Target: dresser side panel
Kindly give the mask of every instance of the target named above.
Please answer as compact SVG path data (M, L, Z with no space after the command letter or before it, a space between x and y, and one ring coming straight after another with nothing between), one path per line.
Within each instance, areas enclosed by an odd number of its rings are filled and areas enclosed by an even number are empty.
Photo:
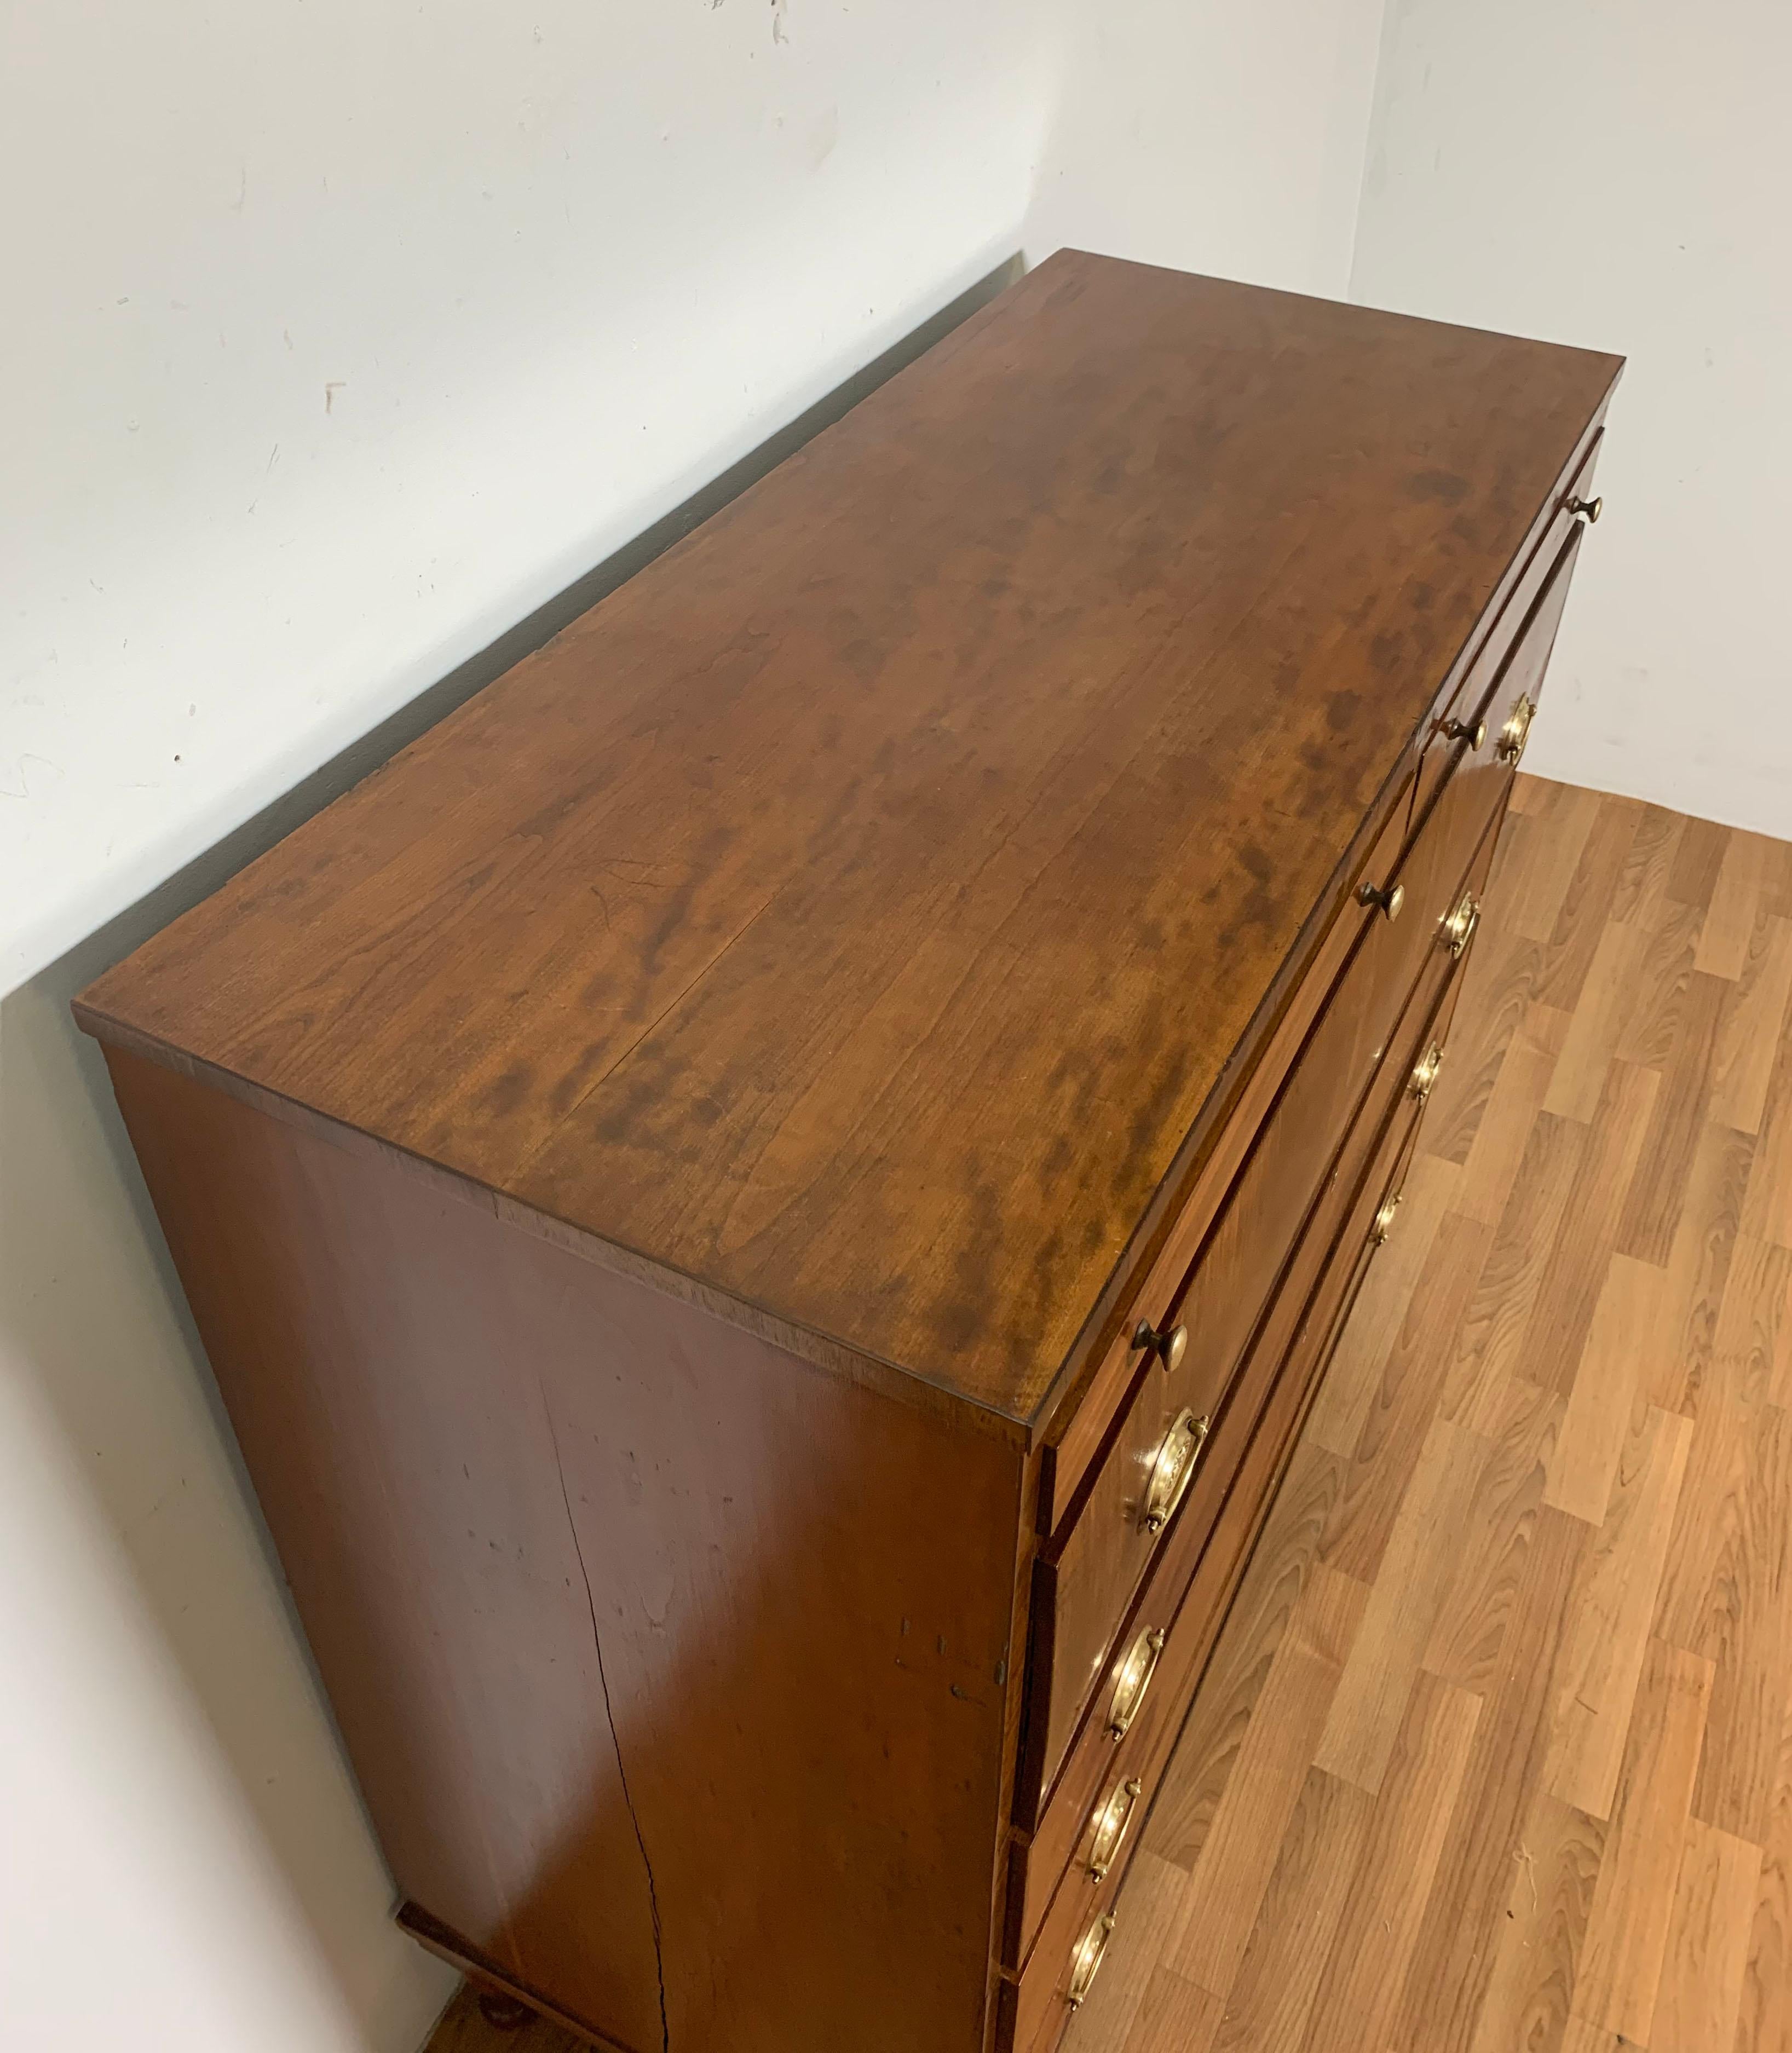
M979 2046L991 1939L1022 1476L1016 1450L823 1373L755 1337L158 1064L109 1048L115 1088L375 1825L403 1894L503 1968L635 2053L670 2044L733 2053Z

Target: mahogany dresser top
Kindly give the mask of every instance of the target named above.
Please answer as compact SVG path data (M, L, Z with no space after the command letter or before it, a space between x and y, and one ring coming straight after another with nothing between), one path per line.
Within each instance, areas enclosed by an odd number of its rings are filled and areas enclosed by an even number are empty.
M724 1311L815 1336L879 1377L917 1378L1004 1421L1037 1423L1210 1093L1621 366L1619 359L1067 252L1046 263L565 631L97 981L78 1008L90 1030L308 1108L619 1249Z

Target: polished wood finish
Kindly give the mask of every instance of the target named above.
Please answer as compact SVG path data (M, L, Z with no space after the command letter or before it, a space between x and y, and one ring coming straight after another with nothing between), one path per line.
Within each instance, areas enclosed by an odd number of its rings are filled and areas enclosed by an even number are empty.
M1223 1455L1199 1487L1219 1505L1216 1518L1197 1496L1152 1575L1173 1589L1184 1572L1177 1557L1201 1560L1189 1595L1172 1625L1155 1697L1117 1751L1108 1747L1099 1717L1086 1718L1044 1815L1029 1839L1017 1839L1012 1854L1004 1960L1024 1961L1043 1914L1087 1834L1088 1816L1115 1776L1142 1776L1142 1805L1153 1800L1189 1688L1210 1648L1237 1569L1267 1509L1267 1493L1250 1473L1252 1462L1286 1462L1286 1439L1260 1433L1236 1475ZM1421 1047L1448 1045L1460 983L1447 960L1440 966L1442 981L1417 1007L1404 1046L1383 1070L1370 1112L1330 1180L1285 1279L1276 1309L1256 1342L1239 1411L1251 1418L1252 1392L1275 1370L1275 1403L1288 1419L1302 1416L1313 1382L1381 1245L1369 1235L1376 1211L1390 1194L1407 1203L1408 1165L1424 1108L1407 1091L1411 1058ZM1490 829L1468 875L1475 889L1484 888L1495 841ZM1151 1584L1118 1638L1153 1614ZM1305 1348L1305 1370L1281 1366L1290 1350ZM1199 1553L1209 1521L1216 1529L1206 1554ZM1277 1450L1266 1457L1258 1445L1267 1438Z
M1503 603L1478 636L1474 653L1456 681L1441 694L1428 730L1414 797L1416 812L1430 804L1438 783L1452 771L1452 752L1464 740L1473 753L1516 768L1516 758L1499 749L1500 732L1521 696L1535 697L1554 644L1555 621L1538 632L1537 616L1547 587L1565 588L1584 528L1567 509L1574 500L1586 495L1594 481L1605 430L1597 430L1574 461L1572 480L1558 496L1550 521L1513 579ZM1477 747L1473 738L1484 729L1484 739Z
M890 1364L1013 1422L1031 1421L1090 1342L1127 1249L1361 823L1539 519L1613 384L1617 359L1068 253L1050 261L529 659L100 981L83 1000L89 1024L128 1030L370 1135L834 1348L875 1378Z
M1039 1778L1053 1780L1075 1717L1087 1702L1090 1678L1106 1666L1115 1627L1148 1561L1153 1537L1143 1524L1153 1457L1180 1414L1189 1409L1216 1421L1193 1484L1187 1523L1199 1523L1224 1466L1220 1430L1246 1352L1308 1228L1309 1207L1322 1204L1328 1180L1352 1188L1362 1159L1349 1152L1351 1135L1373 1134L1430 1042L1432 1015L1453 964L1438 941L1440 923L1464 890L1484 877L1495 807L1479 818L1452 813L1442 840L1428 832L1400 873L1415 872L1408 918L1392 925L1370 917L1307 1045L1299 1053L1185 1286L1165 1316L1186 1322L1194 1339L1176 1373L1147 1371L1107 1454L1036 1567L1036 1604L1051 1609L1050 1658L1035 1661L1032 1680L1039 1694ZM1315 1235L1318 1250L1329 1250L1336 1224ZM1477 850L1485 851L1478 875L1471 876ZM1366 1121L1362 1107L1373 1095L1378 1102Z
M405 1927L483 1983L611 2048L1050 2053L1082 1992L1078 1942L1132 1891L1145 1818L1326 1362L1398 1215L1512 784L1510 747L1438 724L1459 703L1527 720L1575 559L1564 502L1597 446L1617 361L1073 255L1055 260L594 612L83 997L401 1894ZM1479 1647L1429 1658L1409 1624L1351 1592L1417 1547L1385 1485L1354 1491L1333 1560L1338 1715L1315 1739L1321 1766L1365 1788L1396 1772L1407 1807L1363 1828L1417 1873L1444 1855L1422 1796L1443 1773L1480 1788ZM1637 1262L1677 1232L1680 1207L1638 1202L1637 1165L1698 1160L1704 1100L1618 1062L1584 1144L1559 1114L1510 1167ZM1550 1427L1573 1381L1544 1308L1583 1336L1599 1319L1599 1265L1572 1254L1521 1268L1528 1324L1491 1321L1463 1369L1464 1431L1493 1431L1517 1340L1558 1351L1519 1437ZM1755 873L1716 856L1704 897L1724 908L1688 992L1665 966L1653 1033L1725 1052L1729 1089L1771 1099L1712 995L1733 963L1758 1009L1782 972L1741 931ZM1566 1013L1600 956L1586 889L1562 901L1572 939L1541 1002ZM1175 1973L1217 1990L1249 1936L1241 1897ZM1091 1874L1089 1808L1118 1771L1142 1828ZM1586 1494L1615 1454L1590 1423L1559 1490ZM1563 1756L1564 1788L1604 1772L1598 1729ZM1399 1437L1443 1501L1468 1476ZM1726 1831L1767 1800L1752 1780L1727 1786ZM1628 854L1594 823L1586 842L1616 887ZM1411 1903L1354 1905L1419 1943ZM1705 873L1679 850L1658 867L1668 895ZM1636 1580L1613 1566L1609 1601L1633 1622ZM1752 1230L1766 1273L1777 1195ZM1658 1437L1643 1472L1688 1464ZM1714 1893L1738 1870L1709 1846Z
M1142 1914L1124 1902L1108 1959L1066 2053L1507 2053L1766 2052L1792 2044L1792 1233L1775 1209L1792 1156L1792 989L1777 968L1789 916L1792 846L1522 776L1452 1036L1455 1049L1421 1137L1399 1233L1369 1275L1141 1839ZM1672 1223L1644 1255L1625 1251L1637 1184L1666 1176L1645 1214ZM1718 979L1714 1036L1694 980ZM1690 1144L1679 1134L1686 1103L1701 1108Z
M725 2019L730 2047L787 2048L793 2017L837 2020L863 2008L859 2044L973 2043L984 2002L1020 1471L1003 1447L780 1356L767 1344L162 1067L108 1050L119 1097L400 1890L514 1980L631 2047L710 2042ZM859 1820L868 1793L901 1830L867 1833Z
M1343 1257L1308 1279L1315 1287L1287 1293L1287 1324L1263 1351L1260 1373L1278 1368L1240 1471L1256 1462L1260 1474L1237 1474L1217 1521L1217 1536L1200 1559L1206 1587L1185 1598L1179 1611L1152 1607L1149 1588L1144 1613L1165 1623L1169 1642L1153 1689L1161 1690L1166 1715L1148 1729L1137 1747L1110 1748L1099 1729L1086 1736L1082 1752L1112 1758L1114 1771L1138 1778L1145 1804L1155 1800L1188 1691L1211 1647L1227 1596L1262 1523L1338 1326L1340 1309L1361 1282L1372 1219L1381 1205L1400 1187L1418 1122L1417 1112L1401 1113L1397 1105L1384 1123L1377 1149L1354 1179L1350 1209L1338 1240ZM1073 1864L1067 1869L1043 1914L1014 2008L1013 2045L1024 2048L1054 2044L1064 2024L1065 1969L1078 1933L1113 1904L1127 1877L1118 1869L1098 1885Z

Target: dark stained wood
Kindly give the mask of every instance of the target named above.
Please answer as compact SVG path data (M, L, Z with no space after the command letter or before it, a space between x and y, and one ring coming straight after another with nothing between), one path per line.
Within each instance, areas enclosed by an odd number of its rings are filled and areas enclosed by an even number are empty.
M1436 707L1428 728L1415 790L1414 818L1421 815L1448 769L1450 756L1460 740L1471 737L1478 720L1487 722L1486 749L1495 749L1501 728L1519 697L1539 683L1553 646L1559 613L1544 633L1536 632L1537 616L1546 588L1558 580L1566 552L1571 552L1581 538L1581 526L1567 508L1570 498L1590 497L1604 430L1596 430L1572 467L1572 475L1558 496L1557 509L1485 630L1468 666ZM1517 643L1527 642L1530 655L1515 656ZM1566 567L1571 575L1572 553Z
M95 1031L129 1030L340 1121L684 1278L1016 1420L1032 1420L1058 1382L1149 1203L1395 762L1533 532L1614 382L1618 359L1067 253L1045 265L556 639L108 975L83 1001Z
M786 2053L792 2043L971 2047L983 2012L1020 1482L1019 1460L987 1435L951 1434L923 1413L780 1356L768 1345L167 1070L113 1050L118 1095L388 1858L405 1895L522 1986L637 2053L671 2042Z
M1640 1467L1592 1413L1621 1384L1608 1262L1667 1263L1648 1301L1707 1333L1700 1401L1770 1403L1790 1385L1778 1184L1734 1191L1722 1265L1667 1211L1632 1216L1637 1160L1709 1166L1710 1097L1655 1101L1652 1064L1617 1061L1624 980L1669 923L1648 1045L1701 1024L1732 1107L1770 1137L1792 1094L1738 1039L1792 975L1781 869L1759 837L1702 868L1626 813L1531 791L1508 869L1548 901L1497 975L1508 997L1409 1216L1456 1277L1428 1376L1399 1329L1375 1356L1406 1464L1377 1470L1388 1421L1370 1369L1330 1409L1302 1623L1255 1698L1223 1671L1221 1729L1251 1701L1244 1763L1197 1820L1186 1929L1176 1854L1087 1868L1091 1808L1130 1777L1142 1827L1325 1367L1376 1270L1427 1113L1416 1066L1448 1039L1514 779L1498 725L1540 685L1581 539L1565 499L1589 475L1618 361L1071 254L1056 258L591 614L86 994L129 1128L416 1937L493 1989L620 2051L1048 2053L1066 2024L1076 1941L1122 1893L1163 1975L1098 2012L1152 2036L1189 1989L1212 2038L1234 1983L1274 2011L1257 1926L1315 1757L1319 1835L1350 1843L1366 1886L1339 1899L1294 1860L1282 1891L1336 1927L1299 1985L1307 2034L1393 2035L1401 1991L1366 1961L1377 1929L1405 1962L1441 1944L1426 1894L1491 1901L1456 1859L1444 1783L1507 1834L1483 1735L1537 1721L1549 1678L1503 1713L1495 1666L1555 1501L1631 1506L1588 1573L1636 1651L1689 1420L1645 1408ZM1144 1528L1142 1478L1185 1406L1212 1422L1191 1487L1160 1530ZM1587 1702L1558 1780L1597 1784L1625 1683L1572 1642ZM1712 1779L1713 1801L1763 1818L1778 1799L1758 1749ZM1675 2018L1715 2000L1688 1913L1676 1926ZM1128 1647L1161 1648L1141 1716L1116 1733L1109 1712ZM1713 1891L1735 1893L1747 1868L1720 1832L1696 1849ZM1713 1702L1713 1733L1747 1723L1766 1676ZM1452 1187L1480 1172L1486 1209L1442 1228ZM1393 1563L1425 1561L1427 1600L1399 1608ZM1168 1374L1134 1329L1188 1326ZM1601 1222L1594 1254L1551 1240L1565 1215ZM1455 705L1487 712L1481 744L1439 724ZM1656 1362L1621 1392L1661 1395ZM1603 917L1621 885L1635 931Z
M1348 1223L1331 1243L1330 1260L1280 1336L1287 1368L1258 1419L1238 1481L1227 1500L1189 1592L1167 1620L1169 1639L1151 1689L1179 1707L1208 1657L1239 1584L1249 1550L1293 1454L1295 1442L1372 1249L1366 1238L1372 1217L1403 1174L1419 1125L1417 1112L1387 1121L1376 1156L1358 1173ZM1014 2049L1053 2043L1063 2023L1063 1995L1071 1952L1089 1923L1114 1903L1128 1870L1123 1864L1100 1884L1091 1884L1073 1865L1045 1913L1012 2009ZM1146 1806L1153 1802L1178 1729L1174 1715L1149 1727L1137 1750L1113 1747L1114 1772L1139 1776ZM1122 1851L1122 1863L1132 1862L1142 1840L1138 1836ZM1345 1611L1353 1604L1344 1578L1338 1579ZM1334 1629L1349 1630L1341 1617Z
M1480 889L1491 852L1487 815L1504 795L1503 771L1480 815L1442 807L1397 875L1409 881L1409 901L1396 922L1376 917L1365 931L1280 1095L1261 1125L1253 1150L1168 1316L1186 1324L1191 1338L1182 1364L1170 1375L1148 1364L1139 1373L1139 1387L1089 1485L1040 1558L1035 1601L1051 1606L1050 1664L1036 1662L1033 1681L1047 1708L1039 1772L1049 1782L1073 1719L1105 1665L1111 1635L1151 1557L1153 1540L1142 1523L1155 1452L1185 1408L1216 1421L1191 1493L1190 1520L1218 1498L1205 1471L1224 1466L1216 1440L1245 1349L1309 1229L1317 1252L1330 1247L1327 1228L1307 1223L1333 1191L1334 1208L1354 1187L1367 1147L1431 1039L1431 1022L1454 960L1439 944L1440 922L1466 889ZM1371 1117L1359 1117L1372 1093L1378 1100Z
M1258 1130L1278 1099L1341 973L1362 944L1365 928L1378 915L1358 901L1350 892L1304 966L1297 988L1231 1108L1223 1131L1205 1156L1198 1180L1162 1240L1141 1290L1095 1372L1071 1403L1063 1405L1044 1441L1040 1514L1042 1535L1055 1529L1077 1492L1140 1368L1134 1313L1159 1331L1167 1329L1192 1265L1255 1144ZM1410 815L1397 805L1356 873L1358 877L1393 879L1406 845Z

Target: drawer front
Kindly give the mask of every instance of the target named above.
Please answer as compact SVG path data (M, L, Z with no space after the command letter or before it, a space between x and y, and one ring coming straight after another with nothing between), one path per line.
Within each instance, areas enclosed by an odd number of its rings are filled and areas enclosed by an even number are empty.
M1106 1699L1113 1687L1117 1666L1136 1640L1151 1629L1151 1612L1190 1572L1236 1498L1243 1465L1227 1460L1227 1434L1244 1450L1287 1348L1288 1333L1326 1268L1364 1178L1364 1159L1375 1136L1413 1125L1425 1098L1413 1082L1423 1063L1434 1078L1448 1014L1461 980L1447 956L1428 984L1397 1063L1373 1095L1355 1144L1330 1180L1299 1258L1255 1348L1236 1402L1215 1428L1215 1464L1199 1482L1208 1504L1193 1503L1166 1544L1118 1640L1118 1653L1076 1736L1046 1809L1030 1839L1017 1837L1011 1851L1007 1928L1002 1937L1002 1961L1010 1968L1024 1961L1049 1898L1113 1792L1136 1772L1128 1764L1150 1749L1167 1695L1157 1678L1135 1721L1117 1741L1111 1734ZM1482 873L1491 849L1491 835L1476 866ZM1254 1385L1256 1402L1244 1401Z
M1214 1145L1080 1401L1067 1410L1061 1428L1047 1435L1041 1494L1042 1537L1058 1529L1132 1393L1143 1364L1138 1333L1167 1330L1190 1266L1250 1149L1252 1141L1298 1058L1338 977L1377 913L1350 894L1315 950ZM1350 885L1352 895L1363 877L1381 878L1393 872L1410 833L1410 779Z
M1040 1595L1051 1616L1034 1623L1029 1746L1024 1764L1023 1786L1048 1787L1070 1727L1104 1665L1118 1622L1149 1563L1180 1492L1211 1499L1201 1477L1215 1458L1205 1441L1328 1178L1344 1160L1342 1150L1415 990L1450 952L1444 924L1460 903L1465 870L1487 821L1473 804L1437 808L1385 886L1405 891L1398 919L1377 918L1362 933L1301 1054L1266 1120L1166 1318L1187 1333L1183 1352L1167 1368L1144 1361L1120 1419L1059 1530L1041 1553ZM1511 773L1495 766L1496 790L1480 795L1491 809Z
M1464 743L1469 753L1480 753L1474 738L1483 732L1484 748L1496 749L1507 739L1503 732L1521 697L1535 705L1562 614L1578 547L1585 532L1586 516L1570 509L1591 500L1601 438L1597 436L1558 503L1556 514L1456 689L1432 718L1413 789L1413 818L1421 819ZM1507 747L1501 758L1515 765L1517 756ZM1523 734L1517 738L1517 754L1523 754Z
M1118 1894L1195 1691L1338 1336L1379 1240L1373 1223L1397 1191L1415 1141L1422 1108L1415 1103L1389 1120L1303 1304L1285 1333L1273 1394L1256 1424L1222 1522L1173 1604L1163 1600L1165 1642L1138 1716L1120 1741L1096 1741L1094 1776L1069 1835L1068 1856L1038 1921L1038 1940L1023 1971L1002 1993L996 2046L1021 2053L1047 2053L1072 2016L1092 1946L1100 1942L1103 1920L1122 1918ZM1154 1572L1141 1616L1155 1613L1160 1574ZM1043 1831L1032 1850L1043 1868L1047 1837ZM1115 1819L1125 1821L1115 1846Z
M1531 724L1562 618L1583 532L1575 523L1562 541L1527 608L1521 630L1476 709L1470 735L1449 745L1441 757L1441 781L1434 780L1422 834L1435 834L1445 842L1459 838L1503 809L1513 774L1525 751Z

